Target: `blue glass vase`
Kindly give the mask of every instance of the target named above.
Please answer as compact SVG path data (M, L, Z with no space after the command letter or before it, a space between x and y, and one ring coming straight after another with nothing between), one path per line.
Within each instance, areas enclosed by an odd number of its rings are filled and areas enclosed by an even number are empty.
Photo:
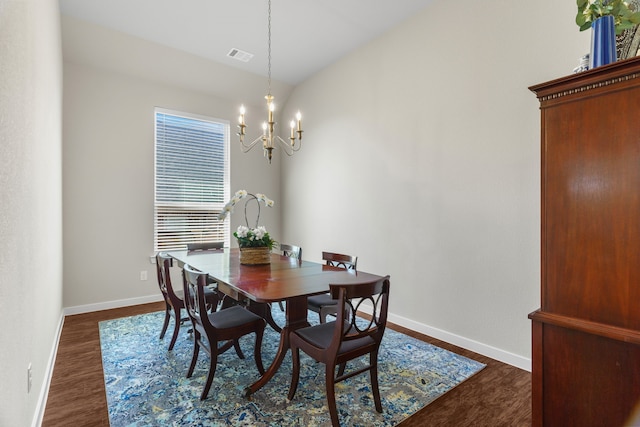
M591 49L590 58L590 69L615 62L617 61L615 23L613 15L606 15L595 20L592 25Z

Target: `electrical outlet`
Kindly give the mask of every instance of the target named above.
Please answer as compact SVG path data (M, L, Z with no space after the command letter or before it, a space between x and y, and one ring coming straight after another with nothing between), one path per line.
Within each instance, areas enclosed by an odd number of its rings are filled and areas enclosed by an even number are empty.
M140 280L143 281L149 280L148 279L147 271L145 270L141 271L140 272Z
M30 362L27 369L27 382L28 380L27 387L27 392L30 393L32 385L32 365Z

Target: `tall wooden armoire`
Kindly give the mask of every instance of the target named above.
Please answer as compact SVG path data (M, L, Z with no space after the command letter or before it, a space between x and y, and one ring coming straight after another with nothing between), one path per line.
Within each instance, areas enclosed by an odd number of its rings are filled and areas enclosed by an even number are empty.
M531 87L541 103L541 308L528 316L532 321L532 405L534 426L613 426L640 425L640 56Z

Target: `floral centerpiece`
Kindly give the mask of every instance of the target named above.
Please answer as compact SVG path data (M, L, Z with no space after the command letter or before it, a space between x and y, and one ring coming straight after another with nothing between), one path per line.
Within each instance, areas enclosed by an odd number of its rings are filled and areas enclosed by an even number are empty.
M240 251L240 262L243 264L268 264L270 261L270 254L271 250L277 243L269 234L265 227L258 225L260 216L260 202L262 202L268 207L272 207L275 203L265 195L260 193L254 194L249 193L245 190L238 190L222 210L217 219L223 220L233 212L235 205L243 199L246 199L244 209L246 226L242 225L232 234L236 237ZM258 207L258 211L254 227L250 227L247 215L247 204L251 201L255 201Z

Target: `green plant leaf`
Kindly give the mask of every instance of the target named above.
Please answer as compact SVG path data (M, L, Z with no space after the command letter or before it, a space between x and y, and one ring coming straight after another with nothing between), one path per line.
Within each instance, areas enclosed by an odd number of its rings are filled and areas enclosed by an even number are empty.
M576 16L576 22L581 32L591 27L592 22L603 16L611 15L615 18L616 34L620 34L626 29L633 28L635 25L640 24L640 12L634 12L627 0L576 0L578 12Z

